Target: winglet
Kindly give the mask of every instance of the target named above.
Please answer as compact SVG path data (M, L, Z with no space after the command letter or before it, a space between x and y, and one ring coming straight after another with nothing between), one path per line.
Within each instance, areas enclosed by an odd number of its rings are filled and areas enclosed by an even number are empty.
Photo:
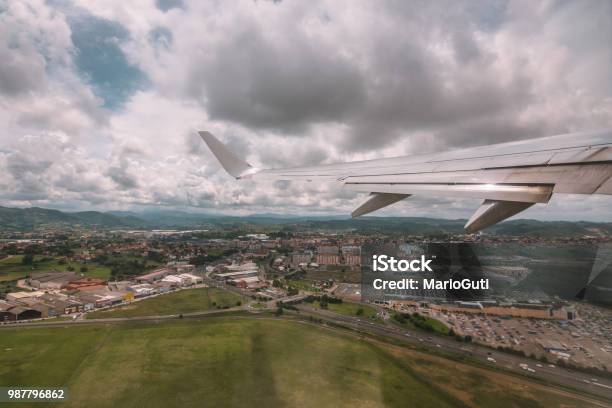
M232 176L238 179L257 172L257 169L253 167L248 163L232 152L227 147L208 131L198 131L199 134L225 170Z

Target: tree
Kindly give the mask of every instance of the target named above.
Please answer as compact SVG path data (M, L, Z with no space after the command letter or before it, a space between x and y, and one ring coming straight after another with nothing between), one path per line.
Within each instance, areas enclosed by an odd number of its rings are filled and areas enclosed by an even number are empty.
M154 251L149 251L147 255L147 259L151 260L157 263L162 263L165 261L165 257L161 253Z
M94 262L101 264L106 264L106 263L108 260L108 255L104 254L100 254L93 259Z
M34 261L34 257L33 254L29 253L24 255L21 262L25 265L32 265Z
M190 261L193 265L200 266L204 265L208 260L206 255L198 255L194 257L193 257Z
M362 316L364 313L364 309L360 307L360 308L357 309L356 314L358 316Z
M33 255L38 254L42 254L42 247L39 245L28 245L24 250L24 254L31 254Z
M63 245L55 248L58 255L62 256L71 257L74 253L72 249L67 245Z
M276 311L275 314L277 316L279 316L283 314L283 307L281 306L279 306Z
M146 261L140 262L137 260L112 260L106 264L111 267L111 274L114 279L118 279L129 278L130 276L142 274L146 269Z

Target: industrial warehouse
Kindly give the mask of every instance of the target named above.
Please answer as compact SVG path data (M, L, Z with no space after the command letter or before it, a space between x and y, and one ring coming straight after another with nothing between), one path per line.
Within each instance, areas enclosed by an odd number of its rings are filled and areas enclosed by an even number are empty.
M0 301L0 322L7 322L54 317L64 315L71 315L87 312L100 308L106 308L131 302L137 299L153 295L167 293L181 288L198 286L202 284L203 278L193 273L195 266L183 263L169 263L168 265L141 276L136 276L133 280L108 282L102 279L88 277L83 279L73 272L33 272L28 278L24 280L22 288L27 290L7 294L5 299Z

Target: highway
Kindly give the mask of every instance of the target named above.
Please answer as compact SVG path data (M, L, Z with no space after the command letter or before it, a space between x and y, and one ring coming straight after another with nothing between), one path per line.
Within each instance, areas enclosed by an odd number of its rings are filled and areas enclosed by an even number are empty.
M500 352L475 344L458 342L448 337L399 327L388 322L379 323L355 316L342 315L325 310L317 309L305 304L298 304L298 311L318 317L324 321L349 328L358 332L392 338L401 342L444 352L470 357L494 368L502 368L528 380L532 378L540 380L552 386L556 384L572 389L581 390L590 394L609 400L612 407L612 380L588 374L559 367L553 367L528 358ZM23 321L18 323L0 324L0 329L13 329L31 327L48 327L74 325L109 324L128 322L146 322L179 319L179 314L167 315L135 317L68 320L51 321L47 320L31 322ZM263 315L261 310L255 311L247 305L237 307L182 314L184 319L196 319L217 316L237 312L250 312L254 317ZM291 297L279 300L296 300ZM521 365L528 367L531 371L524 369ZM233 288L237 292L242 292L238 289Z
M398 327L389 323L381 324L357 317L342 315L308 306L304 304L298 306L299 310L317 316L334 323L343 325L359 331L393 338L409 344L424 346L455 354L469 356L493 367L500 367L527 378L535 378L548 383L557 384L579 390L608 399L612 402L612 380L559 367L550 367L546 364L527 358L497 351L475 344L458 342L448 337L432 334L417 330L412 330ZM525 364L535 372L532 372L521 368L520 364ZM495 359L492 363L488 358ZM542 367L535 365L539 363Z

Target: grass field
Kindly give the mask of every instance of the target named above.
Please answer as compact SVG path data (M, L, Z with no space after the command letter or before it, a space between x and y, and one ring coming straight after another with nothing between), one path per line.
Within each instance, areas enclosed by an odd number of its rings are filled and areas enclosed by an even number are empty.
M18 290L17 285L16 287L17 280L23 278L31 270L31 266L24 265L21 263L22 257L21 255L13 255L0 260L0 294L9 293Z
M22 255L14 255L0 260L0 282L4 281L8 281L18 279L24 277L28 272L32 270L31 266L22 264Z
M186 320L158 323L144 323L3 330L0 339L0 386L68 387L69 399L60 407L219 407L223 406L302 407L455 407L472 406L519 407L555 407L586 407L586 403L560 396L537 385L526 384L500 374L487 375L480 369L383 344L375 344L317 327L284 320L214 318L200 321ZM37 407L49 406L41 402Z
M30 271L49 271L53 270L60 271L67 271L69 267L73 268L75 273L80 274L86 277L93 277L108 280L111 273L110 267L93 262L84 263L70 260L63 264L59 264L59 259L46 259L41 256L35 256L36 266L33 270L32 265L26 265L22 264L23 255L14 255L7 258L0 260L0 282L9 281L25 278ZM133 256L124 255L120 256L112 256L108 260L120 260L124 261L133 260L138 260L142 262L143 258ZM147 260L147 269L152 269L160 265L152 260ZM87 267L87 272L80 272L81 267Z
M346 302L340 303L328 303L327 310L333 312L340 314L354 316L358 315L358 310L362 309L364 314L360 315L364 318L377 318L377 311L373 308L369 306L354 303ZM320 304L317 300L310 305L316 308L320 309Z
M199 288L195 289L187 289L146 299L124 306L107 310L101 310L86 314L88 319L103 318L146 316L153 316L186 313L208 310L218 308L231 307L236 306L239 301L243 303L245 299L233 293L214 288Z
M110 268L94 263L85 263L70 261L64 264L59 264L57 259L52 259L40 261L41 257L36 257L36 267L34 270L31 265L27 265L21 264L23 255L14 255L0 261L0 281L7 281L19 279L26 277L29 272L34 271L48 271L53 270L62 271L66 271L71 265L77 274L81 274L80 269L83 265L89 268L87 272L83 273L84 276L106 279L110 276Z
M70 266L73 268L75 273L88 277L93 277L108 280L110 276L110 268L105 266L94 263L86 263L71 261L64 264L59 264L57 260L52 260L39 263L38 270L44 271L48 270L67 271ZM87 272L80 272L81 267L87 267Z
M291 286L304 291L320 292L322 290L321 289L313 287L311 282L306 280L300 279L286 279L286 282L287 286Z
M308 270L306 273L306 280L324 280L331 279L336 282L355 283L361 283L361 272L359 268L352 268L344 266L339 266L329 265L318 270Z

